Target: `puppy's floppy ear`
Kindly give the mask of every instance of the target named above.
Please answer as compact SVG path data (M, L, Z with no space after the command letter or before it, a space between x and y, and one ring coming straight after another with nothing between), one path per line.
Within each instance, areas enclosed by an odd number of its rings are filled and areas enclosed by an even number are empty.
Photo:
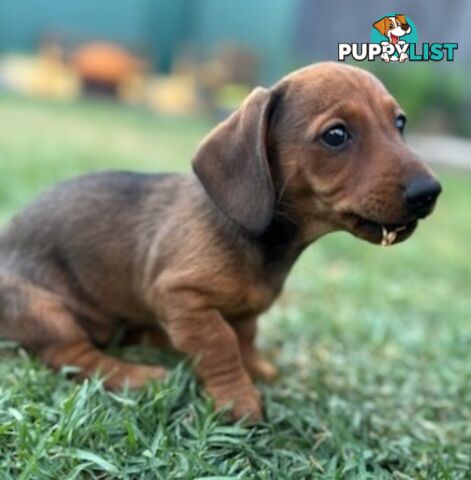
M404 15L398 15L400 14L396 15L396 19L398 19L401 25L406 24L408 23L406 19L406 16Z
M266 152L266 144L268 125L269 107L271 95L269 90L257 87L247 98L239 109L207 136L199 147L193 160L193 169L210 197L221 211L253 235L259 235L267 228L274 215L275 195Z
M374 22L373 27L377 29L384 37L389 29L389 18L387 17L383 17L383 18L379 20L375 23Z

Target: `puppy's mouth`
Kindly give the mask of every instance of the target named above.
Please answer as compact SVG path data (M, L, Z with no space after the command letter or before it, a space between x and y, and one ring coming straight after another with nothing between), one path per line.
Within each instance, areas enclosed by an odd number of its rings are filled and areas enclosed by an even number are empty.
M389 246L401 242L409 237L417 227L418 221L416 220L404 223L379 223L366 218L354 213L348 213L348 230L356 236L372 243L379 244L383 246Z
M399 40L399 36L397 36L391 33L390 35L391 39L391 43L395 45L396 44L397 44Z

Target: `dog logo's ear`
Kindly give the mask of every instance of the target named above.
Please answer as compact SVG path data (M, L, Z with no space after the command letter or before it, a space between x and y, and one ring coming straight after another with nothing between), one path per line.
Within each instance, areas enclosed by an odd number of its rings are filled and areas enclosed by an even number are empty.
M407 24L408 23L405 15L398 15L400 14L396 15L396 19L398 19L401 25Z
M375 28L382 34L380 35L386 36L386 34L389 29L389 19L388 17L384 17L375 23L374 22L373 27Z
M269 90L257 87L243 103L241 107L207 136L199 147L193 160L194 171L210 197L221 211L253 235L260 235L268 226L274 215L275 195L266 152L266 142L269 104L271 95Z

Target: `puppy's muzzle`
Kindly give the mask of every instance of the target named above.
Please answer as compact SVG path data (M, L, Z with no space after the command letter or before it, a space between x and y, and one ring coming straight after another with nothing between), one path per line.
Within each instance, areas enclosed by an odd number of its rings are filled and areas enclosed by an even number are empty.
M423 218L431 213L438 197L442 190L441 184L436 180L428 176L416 176L409 181L404 190L404 194L408 210L418 218Z

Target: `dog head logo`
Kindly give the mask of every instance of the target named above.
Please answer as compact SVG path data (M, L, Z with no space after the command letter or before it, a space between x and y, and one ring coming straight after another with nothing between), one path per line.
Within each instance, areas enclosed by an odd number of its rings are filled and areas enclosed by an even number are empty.
M384 62L396 61L403 62L409 58L409 45L417 42L417 31L414 24L410 18L403 14L391 13L379 19L372 25L371 34L371 42L382 45L382 53L380 57Z
M389 42L394 45L398 43L400 39L406 35L411 33L412 29L407 20L405 15L397 14L393 16L388 16L384 17L373 24L373 27L377 29L382 35L388 38Z

